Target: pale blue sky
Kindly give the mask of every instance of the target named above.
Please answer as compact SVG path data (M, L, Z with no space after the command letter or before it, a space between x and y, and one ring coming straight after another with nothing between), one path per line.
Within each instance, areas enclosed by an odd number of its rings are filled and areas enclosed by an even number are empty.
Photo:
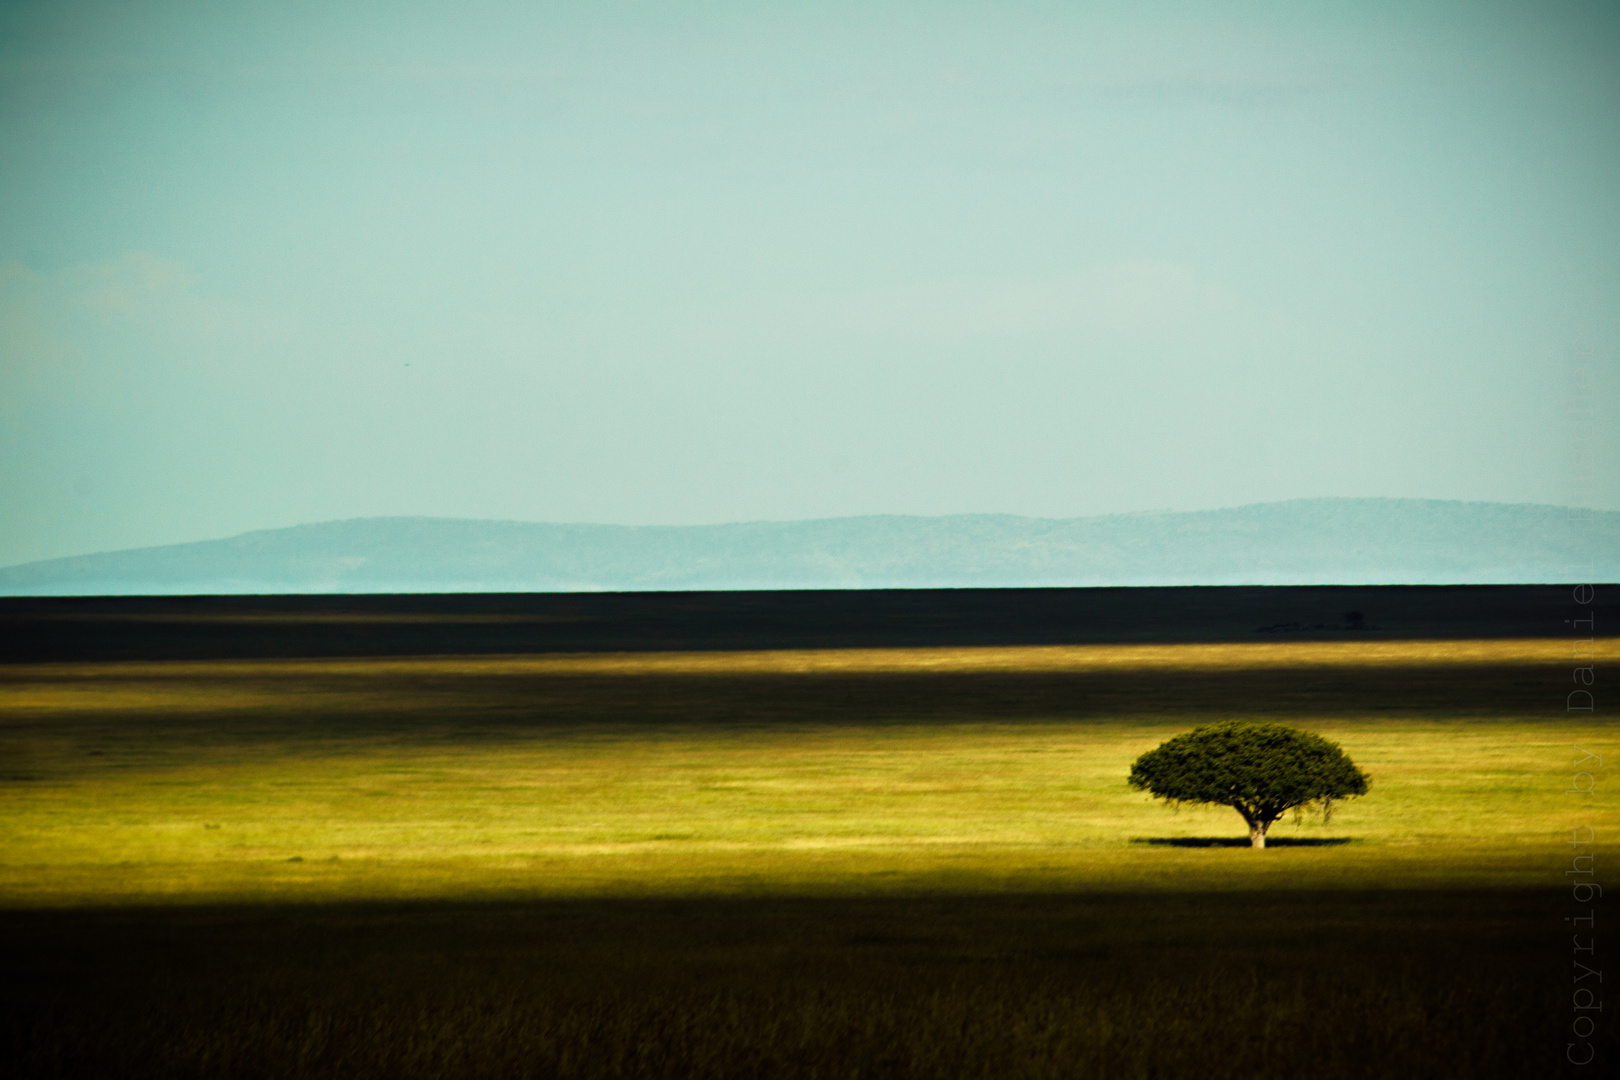
M669 524L885 513L1005 512L1054 517L1341 495L1570 503L1574 355L1589 348L1599 482L1586 504L1620 510L1620 9L1612 4L869 4L0 3L0 564L338 518L392 514Z

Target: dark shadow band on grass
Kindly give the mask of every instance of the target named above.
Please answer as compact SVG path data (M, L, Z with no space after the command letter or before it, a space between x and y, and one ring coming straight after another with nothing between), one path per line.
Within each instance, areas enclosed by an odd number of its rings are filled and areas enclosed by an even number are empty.
M1183 847L1205 848L1214 847L1247 848L1252 845L1248 837L1164 837L1142 838L1131 839L1131 844L1142 844ZM1345 837L1309 838L1295 838L1279 837L1266 839L1266 847L1306 847L1339 846L1350 844L1353 838Z
M965 1076L1182 1076L1234 1080L1540 1076L1569 1043L1568 954L1547 933L1570 908L1567 887L1529 890L1345 889L835 897L704 897L145 907L1 912L0 1053L15 1080L58 1080L65 1076L349 1076L359 1080L427 1080L448 1075L614 1077L771 1076L901 1075L926 1080ZM1590 1076L1615 1075L1608 1033L1593 1039ZM1255 1040L1255 1016L1286 1018Z

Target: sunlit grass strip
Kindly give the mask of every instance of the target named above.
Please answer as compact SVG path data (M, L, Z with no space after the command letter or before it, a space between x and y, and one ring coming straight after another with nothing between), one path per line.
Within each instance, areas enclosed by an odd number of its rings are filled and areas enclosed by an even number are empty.
M1569 661L1567 642L1494 640L804 651L350 660L48 665L0 668L0 905L220 899L351 898L1016 889L1471 886L1532 884L1567 834L1568 743L1538 712L1491 706L1432 722L1414 714L1320 715L1337 691L1298 695L1279 718L1336 740L1374 777L1372 794L1342 807L1330 827L1309 818L1274 829L1280 838L1351 840L1346 846L1281 848L1265 853L1138 843L1242 835L1242 820L1228 810L1170 812L1124 786L1131 760L1195 721L1169 708L1138 716L1127 693L1116 712L1068 715L1079 686L1040 679L1043 711L1018 719L998 713L999 682L939 723L887 724L880 697L838 676L919 674L915 687L951 686L950 674L1364 668L1397 695L1404 675L1453 664L1458 678L1509 687ZM1266 695L1238 679L1225 686L1236 714ZM1601 831L1617 821L1606 809L1587 820ZM638 721L672 696L657 725Z
M12 665L0 668L0 695L7 684L40 679L192 678L200 676L419 675L698 676L830 674L1047 673L1125 670L1255 670L1300 667L1329 668L1395 668L1486 665L1527 666L1560 664L1573 658L1571 641L1554 639L1483 639L1475 640L1333 641L1190 644L940 647L609 653L297 660L193 661L140 661ZM1615 655L1618 638L1602 638L1581 648L1600 662Z
M443 703L429 694L415 701L386 689L396 681L451 679L463 685L478 678L681 678L1048 674L1277 671L1292 668L1360 670L1462 667L1547 667L1573 663L1572 642L1554 639L1262 642L1256 643L708 651L284 660L78 662L0 666L0 719L57 710L204 712L273 708L286 700L286 688L307 680L304 691L335 700L345 694L350 708L385 707L403 712ZM1582 645L1597 664L1617 654L1617 637Z
M1242 820L1225 808L1170 811L1124 785L1130 760L1183 727L1183 722L753 729L695 724L660 732L536 731L498 740L407 743L356 734L341 755L294 738L210 751L181 738L114 755L40 757L41 780L0 787L0 905L243 900L616 895L760 894L1133 889L1508 887L1540 883L1565 826L1565 750L1558 735L1535 723L1447 724L1352 718L1319 723L1299 721L1344 745L1375 778L1372 794L1342 806L1332 822L1284 819L1272 832L1279 840L1346 840L1343 845L1248 849L1174 847L1177 838L1243 837ZM1590 819L1599 830L1613 826L1614 813Z

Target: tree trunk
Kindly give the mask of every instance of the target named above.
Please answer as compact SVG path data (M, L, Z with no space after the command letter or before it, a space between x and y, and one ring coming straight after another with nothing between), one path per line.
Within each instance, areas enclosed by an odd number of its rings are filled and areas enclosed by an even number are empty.
M1269 823L1256 819L1250 821L1250 833L1251 847L1262 849L1266 846L1265 841L1266 833Z

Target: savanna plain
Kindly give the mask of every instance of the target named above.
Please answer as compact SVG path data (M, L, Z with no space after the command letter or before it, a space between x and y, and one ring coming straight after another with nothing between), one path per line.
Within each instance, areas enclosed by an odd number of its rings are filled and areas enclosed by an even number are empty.
M1570 1022L1568 842L1575 821L1612 836L1611 802L1570 803L1572 735L1605 740L1601 717L1573 728L1563 708L1570 643L1556 638L1409 640L1345 634L1232 642L732 650L506 655L27 662L0 665L0 921L7 959L0 1046L7 1076L388 1077L1520 1077L1564 1075ZM1197 724L1234 717L1286 722L1334 739L1373 779L1368 796L1275 825L1266 851L1249 850L1243 821L1230 809L1169 808L1125 786L1134 757ZM1613 1013L1604 1012L1588 1070L1613 1068Z

